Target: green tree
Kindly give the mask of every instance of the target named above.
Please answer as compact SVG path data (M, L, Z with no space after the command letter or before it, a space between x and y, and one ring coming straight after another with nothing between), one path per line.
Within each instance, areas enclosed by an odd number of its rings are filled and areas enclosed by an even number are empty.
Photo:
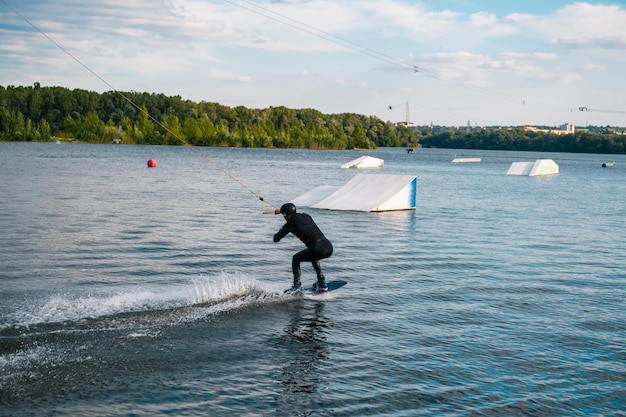
M20 141L25 140L26 126L25 120L23 114L19 111L2 110L0 113L0 129L2 130L5 140L9 140Z
M172 145L179 145L186 142L182 134L182 127L179 120L177 116L173 114L167 116L161 121L164 131L163 136L165 140L165 144Z
M182 127L182 134L190 144L197 144L201 141L202 137L202 131L199 124L199 120L195 118L188 117L184 119Z
M38 134L39 134L38 138L39 140L48 141L50 140L52 135L51 133L51 129L50 125L47 120L43 119L39 122L38 129Z
M142 105L139 113L138 118L133 127L133 139L139 144L144 144L149 143L155 139L155 129L153 124L150 120L148 116L148 111L146 106Z
M88 112L83 123L80 126L76 136L77 139L98 143L104 142L104 137L105 125L100 119L96 111L93 110Z

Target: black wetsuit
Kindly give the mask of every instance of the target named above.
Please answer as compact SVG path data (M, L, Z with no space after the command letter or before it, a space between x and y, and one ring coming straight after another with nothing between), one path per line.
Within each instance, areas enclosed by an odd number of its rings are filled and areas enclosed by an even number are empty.
M302 213L295 213L291 217L273 237L274 242L278 242L289 233L294 234L305 244L307 248L295 254L292 259L292 268L294 279L294 284L300 282L300 263L304 261L310 261L314 268L318 278L323 277L320 265L319 260L330 257L333 252L333 247L330 241L324 235L309 215Z

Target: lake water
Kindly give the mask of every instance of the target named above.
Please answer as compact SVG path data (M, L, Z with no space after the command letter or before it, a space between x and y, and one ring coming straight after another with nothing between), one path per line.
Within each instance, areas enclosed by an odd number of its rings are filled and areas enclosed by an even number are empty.
M163 147L0 142L0 416L235 416L626 416L626 156L417 149L413 155L393 147L372 152L205 148ZM258 194L277 206L320 185L343 185L358 171L339 166L364 154L385 159L385 166L374 173L415 175L418 182L416 211L377 213L300 209L311 214L336 248L333 257L321 262L328 279L348 280L346 288L316 297L282 296L291 281L291 255L303 247L294 236L273 244L272 237L284 221L281 216L265 215ZM547 177L506 176L510 163L551 157L560 167L559 175ZM313 268L303 263L303 282L314 282ZM454 157L482 157L479 163L450 163ZM147 168L147 159L156 159L158 168ZM601 168L604 162L615 162L615 168Z

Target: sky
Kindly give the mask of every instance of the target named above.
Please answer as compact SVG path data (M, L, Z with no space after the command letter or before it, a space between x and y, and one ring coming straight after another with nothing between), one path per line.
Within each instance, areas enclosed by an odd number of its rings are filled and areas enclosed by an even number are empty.
M18 0L0 0L0 86L58 86L101 92L111 91L161 93L194 101L261 109L273 106L316 109L326 114L349 112L418 125L473 126L558 126L569 122L577 126L626 126L626 0L583 1L547 0L504 1L496 0Z

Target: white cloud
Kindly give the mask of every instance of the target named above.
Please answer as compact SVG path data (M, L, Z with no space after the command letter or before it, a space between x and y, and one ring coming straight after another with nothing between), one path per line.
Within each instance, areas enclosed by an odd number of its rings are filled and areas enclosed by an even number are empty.
M590 71L603 71L607 69L608 68L604 65L597 64L593 63L583 63L581 66L582 69Z
M584 48L588 49L601 48L624 48L626 44L626 9L617 5L610 5L594 4L583 2L578 2L564 7L553 14L539 17L528 23L528 28L546 37L552 45L570 48Z
M435 12L428 10L420 4L410 4L405 2L392 0L377 1L353 2L353 7L358 9L362 8L362 18L369 18L371 30L380 31L379 27L385 27L388 33L393 33L401 30L407 34L412 34L425 35L430 38L432 34L438 35L449 29L453 29L454 24L462 17L462 13L457 13L446 10Z
M595 48L618 49L622 49L626 48L626 36L615 36L593 37L569 36L571 37L566 37L554 38L551 43L558 46L562 46L568 48L572 48L591 49Z
M583 78L579 73L573 72L565 72L561 74L559 74L558 78L556 78L560 83L565 84L572 84L579 81L583 80Z
M519 29L517 26L515 21L510 19L498 19L496 15L484 12L481 12L470 15L469 22L472 30L479 30L490 36L512 35L517 33Z
M244 75L228 71L218 69L214 68L210 68L206 73L210 78L221 80L227 80L243 82L248 83L252 82L252 77L249 75Z

